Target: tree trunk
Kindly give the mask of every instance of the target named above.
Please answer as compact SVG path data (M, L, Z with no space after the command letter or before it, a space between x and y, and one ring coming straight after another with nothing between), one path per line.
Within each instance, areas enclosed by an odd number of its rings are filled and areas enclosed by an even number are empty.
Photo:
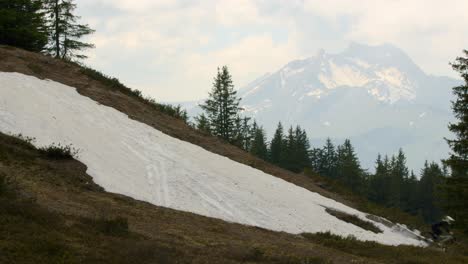
M56 53L55 57L58 58L60 58L60 40L59 19L59 5L58 1L60 0L55 0L54 12L55 14L55 47Z

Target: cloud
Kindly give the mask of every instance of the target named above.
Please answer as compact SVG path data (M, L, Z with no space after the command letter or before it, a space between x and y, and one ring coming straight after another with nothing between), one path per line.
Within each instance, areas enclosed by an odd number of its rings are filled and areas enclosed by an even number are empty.
M353 21L349 30L343 37L347 40L375 44L380 44L386 42L395 44L407 51L427 72L443 74L450 74L449 61L454 59L461 51L468 46L468 19L466 19L466 10L468 10L468 2L464 0L449 0L445 1L425 0L413 0L409 1L399 0L362 0L356 5L356 1L346 0L337 1L333 0L325 1L305 0L304 7L309 13L326 18L331 23L336 23L340 18L349 17Z
M404 49L427 72L439 74L452 74L448 65L468 44L468 22L463 11L468 9L468 2L464 0L429 1L417 0L363 0L358 3L353 0L330 0L326 1L310 0L208 0L200 1L176 0L77 0L80 15L98 31L89 39L98 47L89 53L90 57L89 64L110 74L156 98L164 100L186 100L203 98L209 90L216 67L227 64L231 69L235 83L239 87L268 72L274 71L289 61L302 57L312 56L320 47L335 53L352 41L370 44L391 43Z

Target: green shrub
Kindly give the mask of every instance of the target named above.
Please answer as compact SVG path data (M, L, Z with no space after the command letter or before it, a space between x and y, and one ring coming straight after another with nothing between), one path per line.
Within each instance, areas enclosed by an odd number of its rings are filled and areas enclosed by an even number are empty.
M79 151L76 149L71 145L61 145L60 143L56 144L54 143L50 145L45 147L39 148L40 153L41 153L51 159L61 160L62 159L72 159L78 156Z

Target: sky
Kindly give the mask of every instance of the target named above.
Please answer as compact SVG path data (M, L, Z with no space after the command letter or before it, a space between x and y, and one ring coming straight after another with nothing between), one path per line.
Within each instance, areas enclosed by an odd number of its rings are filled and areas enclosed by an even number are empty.
M337 53L343 50L352 42L373 45L388 43L403 49L427 74L456 76L448 64L468 48L468 0L462 0L251 0L76 0L77 14L81 16L81 22L87 23L97 31L85 40L95 44L96 48L88 51L85 63L111 76L116 77L131 88L137 89L159 101L169 102L198 100L208 96L217 67L227 65L233 77L235 87L240 88L266 73L275 71L292 60L314 56L321 48L330 53Z

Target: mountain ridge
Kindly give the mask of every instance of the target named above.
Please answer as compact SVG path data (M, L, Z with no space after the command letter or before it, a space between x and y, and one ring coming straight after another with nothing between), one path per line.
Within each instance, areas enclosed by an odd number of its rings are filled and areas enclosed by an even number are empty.
M388 128L395 133L403 135L409 131L412 141L377 142L373 141L364 143L356 142L355 146L365 168L372 169L374 161L378 153L393 155L400 147L407 153L409 167L417 170L423 166L425 159L437 161L448 156L449 149L442 138L451 136L446 126L453 119L450 108L451 88L459 84L459 80L444 76L427 74L402 50L391 44L371 46L356 43L352 43L344 51L334 54L329 54L322 50L312 57L291 61L275 72L266 74L243 87L238 92L245 115L255 118L266 130L268 135L272 136L278 122L282 122L284 126L299 125L304 128L313 142L324 141L328 137L332 138L337 145L344 138L362 138L375 129ZM202 111L193 102L183 104L193 117ZM377 153L373 145L381 146Z

